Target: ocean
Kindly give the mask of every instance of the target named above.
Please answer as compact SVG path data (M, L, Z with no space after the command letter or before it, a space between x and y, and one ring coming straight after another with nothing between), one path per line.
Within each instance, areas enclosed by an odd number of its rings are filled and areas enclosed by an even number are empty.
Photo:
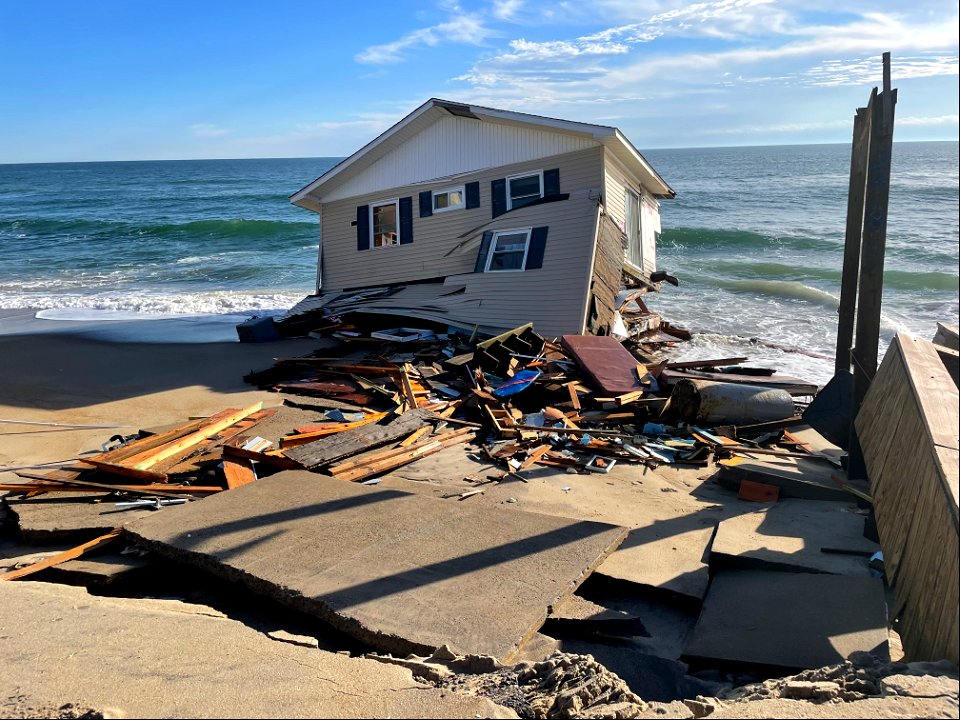
M0 308L39 308L41 317L74 320L223 315L232 320L256 314L280 313L314 289L318 230L316 215L288 204L288 196L335 164L340 158L273 159L0 165ZM848 144L741 148L652 150L643 154L677 192L677 198L661 202L662 235L658 248L658 266L680 279L678 288L665 284L659 296L648 296L647 306L695 333L694 341L678 348L680 359L748 355L752 362L825 383L832 373L842 260L850 150ZM881 342L884 347L898 330L932 339L938 321L958 323L958 226L958 142L894 143Z

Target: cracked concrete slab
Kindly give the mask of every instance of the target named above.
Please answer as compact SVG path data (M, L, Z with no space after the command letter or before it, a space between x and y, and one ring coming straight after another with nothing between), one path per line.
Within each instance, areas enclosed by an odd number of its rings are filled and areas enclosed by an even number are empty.
M548 607L575 589L626 535L626 529L612 525L482 506L475 507L391 489L361 486L305 471L287 471L196 503L166 509L128 525L126 533L152 550L232 580L241 580L250 588L320 618L364 642L388 652L425 654L446 643L460 654L490 655L508 662L522 642L533 635L545 620Z

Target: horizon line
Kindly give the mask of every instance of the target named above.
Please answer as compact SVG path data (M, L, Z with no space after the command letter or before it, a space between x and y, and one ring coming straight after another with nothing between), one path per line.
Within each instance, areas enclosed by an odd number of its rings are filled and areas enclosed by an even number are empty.
M102 160L55 160L10 162L0 161L0 166L31 165L112 163L165 162L196 162L262 160L317 160L321 159L342 160L352 155L309 155L302 156L225 157L183 158L149 158ZM712 145L690 146L651 147L640 151L647 152L665 150L713 150L788 147L807 147L840 145L849 146L850 142L832 142L804 143L795 143L747 145ZM948 143L960 143L958 139L928 139L924 140L895 140L893 144Z

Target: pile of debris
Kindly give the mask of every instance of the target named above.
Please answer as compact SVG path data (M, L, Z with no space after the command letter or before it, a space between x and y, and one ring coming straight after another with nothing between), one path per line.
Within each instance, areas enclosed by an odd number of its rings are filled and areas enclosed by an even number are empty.
M845 479L837 449L804 424L799 413L816 386L745 364L747 357L671 362L665 355L679 339L673 335L624 344L609 336L540 337L529 324L485 341L416 327L347 332L342 325L321 338L309 356L282 358L244 378L282 401L266 410L259 404L107 441L102 451L55 470L19 470L23 483L3 485L6 505L26 541L83 541L74 548L12 564L2 580L56 572L112 581L155 557L235 582L316 618L382 654L427 656L446 644L461 655L486 655L500 663L541 662L557 650L592 655L627 681L609 696L665 701L710 694L782 671L840 662L852 651L875 650L886 660L887 619L876 544L869 530L868 487ZM667 507L676 516L631 514L683 500L685 485L698 505ZM102 561L105 546L119 537L139 552ZM554 482L561 495L538 504L534 484ZM420 464L431 481L415 483L396 476ZM745 591L757 604L748 615L738 611ZM798 604L786 628L780 615L787 603ZM440 478L432 455L449 460ZM688 550L678 551L681 536L693 539ZM591 491L609 505L592 505Z

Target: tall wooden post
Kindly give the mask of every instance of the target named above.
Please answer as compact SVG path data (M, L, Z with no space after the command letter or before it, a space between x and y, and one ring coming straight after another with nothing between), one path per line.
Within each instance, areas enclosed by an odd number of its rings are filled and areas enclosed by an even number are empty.
M873 102L876 92L875 87L867 108L858 108L855 114L851 157L845 237L845 244L842 275L835 366L835 374L850 372L857 304L857 293L859 282L863 228L865 188L867 169L867 158L870 133L870 118L868 109Z
M851 420L856 417L878 367L878 358L886 235L896 91L891 89L890 68L890 53L883 53L883 93L877 97L872 97L869 108L871 125L864 211L864 221L857 300L856 341L851 355L853 368L853 389ZM848 450L848 473L850 477L865 477L866 472L854 427L851 421L851 441Z

